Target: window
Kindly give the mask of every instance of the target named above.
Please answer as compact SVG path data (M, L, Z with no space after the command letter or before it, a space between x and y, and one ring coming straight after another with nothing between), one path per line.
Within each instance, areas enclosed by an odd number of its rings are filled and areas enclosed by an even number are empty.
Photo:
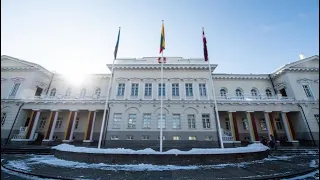
M276 122L276 126L278 130L283 130L283 126L281 121L278 117L275 121Z
M21 84L22 83L15 83L12 90L11 91L10 95L11 97L15 97L16 94Z
M162 140L165 140L165 136L164 137L163 135ZM160 136L158 136L158 140L160 140Z
M173 114L173 127L171 128L176 129L182 128L180 126L180 114Z
M95 95L97 99L99 98L101 93L101 89L99 88L98 87L95 91Z
M200 85L199 83L199 88L200 96L207 96L206 89L206 84L205 83L201 83Z
M43 129L45 126L46 120L41 120L39 124L38 129Z
M37 87L35 94L35 96L41 96L41 95L43 91L43 89L39 87Z
M139 84L135 83L133 83L131 87L131 96L138 96L138 88Z
M128 124L128 128L135 129L136 127L136 114L129 114Z
M230 122L229 118L225 118L225 120L226 130L230 130Z
M196 140L196 136L189 136L189 140Z
M177 83L173 83L172 86L172 96L179 96L179 84Z
M75 129L78 129L79 123L79 118L77 118L75 124Z
M145 96L151 96L152 94L152 84L150 83L146 83L145 86Z
M111 140L119 140L119 137L115 135L113 135L112 137L111 135Z
M142 138L142 140L150 140L150 136L148 135L143 135Z
M187 83L185 84L186 92L186 96L193 96L193 94L192 83Z
M1 112L1 126L3 126L5 122L7 114L8 113L3 112L2 114Z
M241 98L242 99L243 98L242 91L240 89L236 89L236 96Z
M205 141L212 141L213 140L212 136L205 136Z
M287 97L287 94L285 88L283 88L279 90L280 93L283 97Z
M181 140L181 136L173 136L173 140Z
M53 97L56 95L56 88L53 88L50 93L50 96Z
M265 119L261 119L259 122L261 130L264 131L268 130L267 129Z
M272 97L272 93L271 90L267 89L266 90L266 96L268 97Z
M226 97L226 93L227 93L226 89L221 89L220 92L221 97L225 97L224 98Z
M206 129L206 128L210 128L210 121L209 114L203 114L202 117L203 128Z
M150 129L151 127L151 114L143 114L143 128Z
M127 135L126 138L126 140L133 140L135 138L133 136L129 135Z
M70 96L71 94L71 88L68 88L66 92L65 96Z
M188 116L187 114L188 124L189 129L195 129L196 128L195 119L195 115L189 114Z
M124 96L125 88L125 84L124 83L120 83L118 86L118 89L117 96Z
M84 98L86 93L86 89L84 87L82 90L81 88L80 97L80 98Z
M62 125L62 120L57 120L55 128L58 129L60 129Z
M311 97L312 99L313 96L310 89L309 85L302 85L303 88L305 93L308 98Z
M120 113L115 113L113 119L113 128L120 128L121 118L122 120L122 114Z
M256 98L258 95L258 94L256 89L252 89L251 91L251 95Z
M162 84L162 87L160 82L158 85L158 96L161 96L161 88L162 90L162 96L166 96L165 89L165 83Z
M245 130L249 130L248 120L243 118L242 121L243 129Z
M162 116L162 129L163 128L167 127L165 126L166 116L164 113ZM161 116L162 115L158 114L158 128L160 128L161 126Z

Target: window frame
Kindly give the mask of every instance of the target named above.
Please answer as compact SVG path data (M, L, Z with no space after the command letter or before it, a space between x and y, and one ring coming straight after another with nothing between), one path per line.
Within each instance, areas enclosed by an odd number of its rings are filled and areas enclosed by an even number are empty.
M179 114L174 114L171 116L173 116L172 120L173 118L172 127L174 129L181 129L181 115ZM179 118L176 118L177 117Z
M130 129L136 129L136 121L137 115L135 114L128 114L128 124L127 128Z
M202 114L201 117L202 121L203 129L211 129L210 114ZM203 117L206 116L208 117Z
M259 124L261 132L262 131L267 131L267 126L266 122L264 118L263 118L259 120ZM264 128L263 126L264 124Z
M124 96L125 92L125 83L118 83L117 94L117 96Z
M185 83L185 87L186 95L187 97L191 97L194 96L193 91L193 83Z
M112 129L120 129L121 128L122 114L123 113L114 113L113 116L113 120Z
M1 115L1 127L4 126L7 115L7 112L2 112Z
M161 83L158 83L158 96L161 97L166 97L166 83L162 83L162 86ZM162 90L162 95L161 93Z
M147 97L152 96L152 83L145 83L144 96L149 96Z
M196 129L196 122L195 115L193 114L187 114L188 128L189 129ZM189 117L194 117L190 119Z
M151 122L152 120L151 115L153 114L149 113L144 113L143 116L143 120L142 129L151 129ZM149 118L146 118L147 117Z
M172 96L178 97L179 95L180 97L179 90L179 83L172 83Z
M199 83L199 92L200 96L205 97L207 96L207 92L206 83Z
M20 89L21 83L22 82L15 82L10 92L9 97L13 97L14 98L17 94L18 90Z
M162 126L163 124L162 129L164 129L166 128L166 114L164 114L162 115L163 119L162 119L163 121ZM159 113L158 115L158 117L157 128L160 129L161 128L160 124L161 120L160 122L161 118Z
M139 83L131 83L131 96L135 96L135 97L139 95Z
M302 87L304 91L307 98L314 98L314 96L309 85L310 84L302 84ZM309 92L310 95L308 95Z

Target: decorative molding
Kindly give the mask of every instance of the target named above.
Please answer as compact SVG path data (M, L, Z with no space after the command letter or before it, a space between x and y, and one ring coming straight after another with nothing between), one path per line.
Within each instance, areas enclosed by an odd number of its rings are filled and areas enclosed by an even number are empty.
M6 81L8 80L5 78L1 78L1 84Z
M36 81L36 85L41 88L45 89L47 86L47 84L39 81Z
M275 84L275 89L277 89L278 90L286 87L286 83L282 82L283 83L279 83Z
M305 78L297 80L298 83L308 83L309 84L315 82L313 80Z
M268 75L266 74L260 74L262 75L256 74L213 74L213 79L222 79L231 80L229 79L233 80L238 79L255 80L258 80L269 79Z
M16 78L11 78L12 81L16 83L23 82L25 79L21 77L14 77Z

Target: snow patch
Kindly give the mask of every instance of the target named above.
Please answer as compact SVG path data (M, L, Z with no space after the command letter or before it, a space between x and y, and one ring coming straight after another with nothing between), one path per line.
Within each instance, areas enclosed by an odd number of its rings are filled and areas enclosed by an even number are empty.
M87 153L108 154L223 154L244 153L248 153L265 151L269 149L268 147L260 143L254 143L256 144L251 144L246 147L228 148L220 149L222 148L209 148L205 149L199 148L194 148L188 151L183 151L176 149L172 149L168 151L164 152L159 152L149 148L141 150L136 150L120 148L116 148L112 149L113 148L103 149L94 148L80 147L76 147L73 145L65 144L61 144L57 146L51 148L57 150L61 151L74 152Z
M14 160L12 161L8 161L7 167L8 166L18 169L30 172L31 170L31 169L25 162L21 161Z
M17 176L24 179L33 180L45 180L43 179L48 180L52 180L54 179L43 178L39 178L35 176L27 175L15 172L5 168L4 169L1 165L1 171L11 175ZM3 174L1 175L5 177L5 174Z
M309 167L319 167L317 166L318 162L317 164L316 160L312 160L309 164ZM319 161L318 159L317 161Z
M49 155L51 156L36 156L32 158L29 159L30 163L39 164L37 163L42 163L54 166L66 167L71 168L88 168L106 170L111 170L115 171L119 170L132 171L156 171L175 170L186 170L197 169L200 167L196 166L186 166L166 165L156 165L148 164L128 165L116 165L100 163L98 164L92 164L84 163L73 161L62 160L54 157L55 156Z

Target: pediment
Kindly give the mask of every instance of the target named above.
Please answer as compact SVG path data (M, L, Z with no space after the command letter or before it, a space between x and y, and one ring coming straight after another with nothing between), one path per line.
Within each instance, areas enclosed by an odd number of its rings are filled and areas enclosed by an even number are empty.
M5 58L1 57L1 65L2 69L4 67L22 67L31 68L35 67L35 66L29 63L23 61L15 60L10 59L5 57L3 57Z
M305 60L298 61L294 64L288 67L291 68L319 68L319 60L318 58L316 59L309 60L303 61Z

